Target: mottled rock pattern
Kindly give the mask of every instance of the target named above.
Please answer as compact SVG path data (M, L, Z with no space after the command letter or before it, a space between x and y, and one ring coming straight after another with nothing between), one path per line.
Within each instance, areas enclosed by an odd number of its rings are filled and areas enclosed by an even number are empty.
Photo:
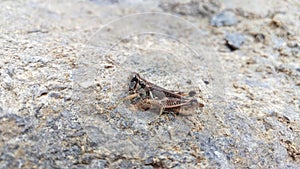
M268 1L267 5L256 3L238 5L230 0L223 3L216 1L187 1L183 2L165 1L161 3L137 2L128 1L124 2L112 1L104 3L100 1L68 1L50 2L31 0L27 1L1 1L0 62L0 168L185 168L300 168L300 89L300 56L299 19L300 15L297 1ZM183 116L172 114L165 114L158 118L155 112L133 111L131 107L125 103L114 110L107 110L107 103L111 102L116 94L111 90L112 75L116 75L118 68L113 67L104 61L97 63L98 73L94 80L86 82L83 90L78 90L74 84L77 79L76 70L89 50L88 41L100 27L122 16L150 10L168 12L182 16L205 32L206 49L216 49L213 55L218 57L222 65L222 76L226 77L224 83L226 104L207 102L205 109L191 116ZM234 11L240 23L229 27L211 27L208 18L224 10L224 7ZM224 44L224 38L228 32L239 32L248 38L239 50L229 51ZM161 40L165 45L158 49L163 51L167 47L180 56L188 55L187 51L177 52L180 48L173 43L168 43ZM148 51L140 48L131 40L124 40L121 45L143 51ZM162 77L154 78L163 85L173 84L174 80ZM140 43L151 42L151 36L135 40ZM122 48L115 48L124 55L135 55ZM208 79L202 79L208 87L214 83ZM186 83L189 79L180 80L181 84ZM195 79L190 79L189 84L193 84ZM153 68L152 74L159 73ZM92 50L95 56L100 54Z

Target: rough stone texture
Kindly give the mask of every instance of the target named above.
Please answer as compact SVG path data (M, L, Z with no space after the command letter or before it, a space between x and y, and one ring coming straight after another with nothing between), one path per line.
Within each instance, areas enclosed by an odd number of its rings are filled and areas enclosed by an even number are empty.
M162 3L160 5L161 8L166 11L183 15L197 16L210 17L214 14L217 13L220 8L222 4L218 1L217 0L213 0L209 1L210 0L189 1L184 1L177 0L173 1L162 1Z
M298 1L284 1L272 0L262 3L254 1L238 3L234 0L218 1L164 1L160 3L148 1L77 1L70 0L56 1L28 0L26 1L0 1L0 24L0 168L164 168L300 168L300 58L299 11L300 5ZM92 46L90 42L102 26L123 16L148 11L167 12L183 18L196 25L203 37L199 41L204 51L212 51L208 55L195 57L192 51L177 41L164 36L142 35L125 38L109 51L109 55L120 63L122 67L112 65L103 59L103 51ZM125 102L113 110L106 109L121 98L126 96L128 68L138 71L153 82L170 89L188 91L196 86L200 86L205 107L186 116L167 113L158 118L156 112L139 110ZM211 17L225 10L233 11L240 22L230 27L212 27L209 22ZM224 38L228 32L240 32L245 36L246 40L241 48L232 51L227 48ZM188 37L193 33L189 29L182 31L182 27L172 27ZM212 97L217 93L220 100ZM75 86L79 81L82 87ZM219 60L208 60L215 57Z

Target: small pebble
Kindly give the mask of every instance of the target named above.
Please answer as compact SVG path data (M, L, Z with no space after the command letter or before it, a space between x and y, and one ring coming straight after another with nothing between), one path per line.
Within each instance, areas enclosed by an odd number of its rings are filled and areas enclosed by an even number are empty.
M209 81L205 80L204 81L204 82L207 86L209 83Z
M188 84L192 84L192 81L190 79L185 82Z
M60 94L55 92L51 92L49 95L49 97L52 97L56 99L60 98Z
M229 11L224 11L220 13L212 18L210 22L211 25L216 27L227 26L231 26L237 24L237 20L236 16L233 12Z
M258 33L254 35L255 41L258 42L264 42L266 37L265 36L265 35L261 33Z
M190 97L192 97L196 95L196 92L194 91L190 91L189 94Z
M225 38L226 42L226 44L231 50L235 50L240 48L243 44L245 40L245 36L239 33L229 33L231 34L227 34Z

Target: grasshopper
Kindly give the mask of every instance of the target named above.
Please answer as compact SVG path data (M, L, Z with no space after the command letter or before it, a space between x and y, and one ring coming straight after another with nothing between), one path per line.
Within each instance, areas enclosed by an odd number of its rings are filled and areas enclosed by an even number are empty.
M154 84L155 83L150 82L143 78L136 72L132 72L131 77L130 75L128 89L129 95L122 99L117 102L116 106L110 108L115 108L122 102L126 100L130 100L131 104L135 105L144 110L147 110L154 107L158 107L160 110L159 116L164 112L173 111L179 113L181 108L186 107L198 106L199 107L204 107L204 104L200 103L196 99L186 98L187 94L180 92L169 90ZM112 63L117 64L110 60L108 61Z
M140 102L137 102L143 107L147 108L153 106L153 105L160 108L160 115L165 111L175 111L179 113L180 109L181 108L187 106L195 106L204 107L203 103L198 103L197 99L192 99L185 97L187 95L182 92L178 92L166 89L152 83L143 78L137 73L133 72L131 76L131 79L129 83L129 93L132 94L127 97L131 99L132 101L133 97L138 98L139 98Z

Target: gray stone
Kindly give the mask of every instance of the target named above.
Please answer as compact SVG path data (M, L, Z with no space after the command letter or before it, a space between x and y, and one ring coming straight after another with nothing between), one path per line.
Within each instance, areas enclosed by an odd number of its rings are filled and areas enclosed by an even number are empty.
M148 166L149 165L145 165L140 168L142 169L154 169L154 167L150 165Z
M232 26L236 24L237 24L237 19L234 13L230 11L224 11L215 16L213 16L210 22L211 25L214 26L218 27L225 26Z
M225 38L227 46L232 50L234 50L238 49L242 46L245 41L246 40L244 35L239 33L231 33L227 34Z
M93 159L91 163L91 168L100 168L98 169L103 168L107 168L108 166L108 162L105 160L97 159Z
M50 92L49 95L49 97L52 97L56 99L60 98L60 94L56 92ZM44 91L45 93L47 92L45 91Z

